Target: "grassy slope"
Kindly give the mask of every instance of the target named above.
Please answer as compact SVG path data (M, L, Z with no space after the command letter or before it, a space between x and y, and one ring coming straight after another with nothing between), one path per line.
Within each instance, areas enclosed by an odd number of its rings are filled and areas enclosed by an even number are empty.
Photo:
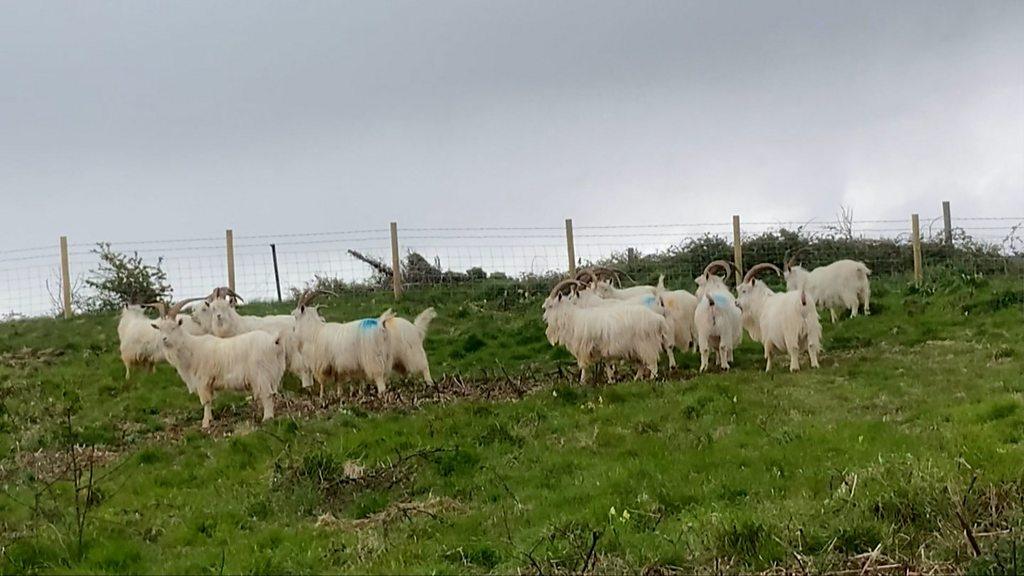
M750 571L801 563L817 570L861 565L850 557L881 547L879 556L920 566L992 567L1010 561L1008 537L980 537L984 558L972 560L951 503L977 478L962 511L978 532L1024 528L1024 449L1022 293L1019 278L974 282L951 279L915 291L899 281L876 282L876 315L827 326L822 370L764 375L758 347L745 342L732 373L695 376L695 357L684 354L681 369L670 381L581 388L558 380L517 402L464 401L406 412L327 409L308 419L284 416L265 427L252 427L245 398L225 393L215 401L222 432L211 437L199 432L200 408L168 366L125 383L117 355L114 317L32 321L0 325L3 469L0 519L3 571L283 572L348 571L379 572L569 570L580 568L597 533L593 564L602 571L639 570L652 565L711 570L717 565ZM427 343L435 374L458 372L469 381L495 375L499 363L513 373L544 374L570 359L545 343L537 296L492 285L411 292L397 309L409 317L429 303L440 311ZM115 452L100 487L101 502L89 520L83 557L78 559L69 522L72 498L65 482L32 502L47 473L24 458L30 451L54 458L61 448L60 410L78 399L75 425L83 439ZM344 298L323 308L329 320L376 314L391 303L382 295ZM428 514L394 513L399 502L441 503ZM364 479L338 482L349 459L367 468ZM23 348L64 350L58 358L16 352ZM285 395L300 396L295 382L288 380ZM318 526L316 520L328 511L335 520Z

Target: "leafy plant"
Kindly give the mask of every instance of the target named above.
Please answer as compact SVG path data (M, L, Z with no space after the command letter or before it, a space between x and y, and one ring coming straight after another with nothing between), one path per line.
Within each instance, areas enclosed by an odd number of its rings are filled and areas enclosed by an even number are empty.
M93 252L100 257L100 266L91 272L91 277L85 280L86 285L96 293L85 300L84 307L87 311L94 312L115 310L127 304L135 304L170 299L173 290L167 281L166 273L162 268L163 259L159 257L155 265L146 264L136 251L131 255L115 252L108 243L98 243Z

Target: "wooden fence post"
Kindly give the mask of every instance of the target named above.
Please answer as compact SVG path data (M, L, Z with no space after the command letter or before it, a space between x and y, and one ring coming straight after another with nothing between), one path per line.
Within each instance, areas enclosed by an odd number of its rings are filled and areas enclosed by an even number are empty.
M400 299L402 291L402 287L397 226L397 222L391 222L390 225L391 247L392 259L393 285L394 296L396 300Z
M568 268L570 276L575 276L576 272L576 262L574 244L573 224L571 218L566 218L565 224L568 261L569 265Z
M274 271L275 281L277 296L279 303L282 302L282 297L279 274L277 257L276 250L276 245L272 243L270 245L272 253L272 258Z
M915 213L912 216L912 239L913 247L914 275L915 283L919 284L923 281L922 258L919 219L919 215Z
M741 239L740 224L740 219L739 215L733 215L732 219L734 242L734 260L736 279L737 285L742 282L743 274L743 263Z
M226 249L227 261L228 287L233 291L235 291L235 268L233 244L233 229L226 229Z
M62 286L62 295L63 311L65 319L70 319L72 316L72 309L71 286L69 265L68 242L66 236L60 236L60 243L61 266Z
M948 246L952 246L953 241L952 236L950 201L943 201L942 204L944 228L944 243Z

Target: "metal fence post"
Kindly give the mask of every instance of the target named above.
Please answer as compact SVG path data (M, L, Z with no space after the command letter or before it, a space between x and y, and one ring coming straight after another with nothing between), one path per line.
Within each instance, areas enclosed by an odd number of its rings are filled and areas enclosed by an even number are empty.
M943 201L942 204L944 228L944 243L948 246L952 246L953 241L952 236L950 201Z
M733 229L734 260L736 279L737 285L742 282L743 274L743 263L741 237L740 226L740 219L739 215L733 215L732 219Z
M272 243L270 245L272 253L272 258L278 302L282 302L282 296L280 282L278 265L276 249L276 245Z
M915 213L912 216L912 239L913 247L914 275L915 283L919 284L923 281L922 258L919 219L919 215Z
M235 291L235 268L233 242L233 229L226 229L226 249L227 261L228 287L233 291Z
M72 316L72 307L71 288L69 264L68 241L66 236L60 236L60 243L61 266L62 288L62 300L64 317L69 320Z
M574 244L573 224L571 218L566 218L565 223L566 237L568 261L569 265L568 268L570 276L575 276L576 272L576 262Z
M398 242L397 222L390 222L390 228L391 242L392 262L393 284L394 296L396 300L401 297L402 289L402 285L400 265L399 247Z

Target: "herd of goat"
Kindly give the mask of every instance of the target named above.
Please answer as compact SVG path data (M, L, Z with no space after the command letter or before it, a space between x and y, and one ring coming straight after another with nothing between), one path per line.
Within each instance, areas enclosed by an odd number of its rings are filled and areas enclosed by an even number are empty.
M733 293L726 283L733 267L725 260L712 261L696 279L697 291L666 290L663 276L656 286L615 286L619 273L606 267L587 267L554 287L542 305L548 342L565 347L577 359L582 383L586 381L588 368L603 361L611 378L615 359L640 363L636 377L656 377L661 353L667 354L669 368L675 367L674 349L700 351L700 371L707 370L712 350L721 369L727 370L744 331L763 346L768 371L773 350L788 351L791 371L800 370L800 354L806 350L812 367L818 367L821 333L817 308L829 308L833 323L843 309L870 314L870 270L861 262L843 260L809 271L788 259L783 270L768 262L751 267ZM204 409L203 428L211 426L213 393L218 390L244 390L262 404L264 421L274 416L274 399L286 370L301 379L303 389L318 385L322 397L325 383L352 379L372 382L383 396L391 373L420 374L429 385L433 383L423 343L436 311L429 307L411 321L396 316L389 308L381 316L342 323L326 322L311 303L319 291L305 291L289 315L256 316L240 315L235 307L242 297L221 286L205 297L185 299L170 306L163 303L146 304L160 313L156 321L145 315L144 306L126 306L118 325L121 358L129 378L134 367L153 367L162 360L172 364L190 392L198 395ZM787 292L776 293L756 275L769 269L786 279Z

